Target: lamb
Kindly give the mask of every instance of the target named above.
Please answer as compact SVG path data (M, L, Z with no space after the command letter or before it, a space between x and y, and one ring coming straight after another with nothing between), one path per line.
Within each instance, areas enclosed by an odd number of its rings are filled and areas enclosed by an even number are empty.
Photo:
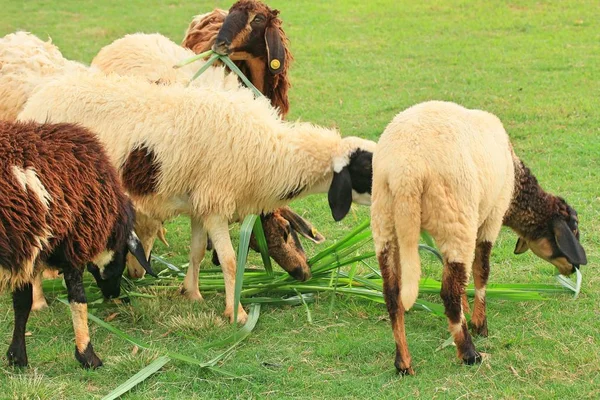
M30 33L20 31L6 35L0 39L0 120L14 121L31 93L38 85L55 76L65 73L72 73L76 71L82 71L86 69L84 65L65 59L57 48L51 41L45 42Z
M128 250L135 254L149 273L153 273L138 239L133 231L134 215L132 203L122 191L118 177L94 134L74 124L38 124L31 122L18 123L2 121L0 125L0 152L2 159L0 166L0 289L10 288L13 292L13 307L15 315L13 338L7 354L10 364L23 367L28 364L24 336L32 302L32 284L42 265L63 270L73 320L76 346L75 357L84 368L96 368L103 364L94 351L88 334L86 297L83 288L82 274L86 264L98 280L100 288L106 297L119 296L120 282Z
M31 97L19 118L26 119L77 122L94 128L121 174L126 188L139 211L158 220L164 220L183 213L190 215L192 223L192 238L190 266L183 285L190 299L202 299L198 286L198 268L204 254L208 232L219 255L225 277L226 295L225 315L233 322L233 292L236 266L234 250L230 240L228 226L230 221L251 214L261 214L283 206L302 195L327 192L334 219L339 220L348 213L352 201L369 204L370 198L371 176L371 160L374 142L354 137L341 138L337 131L303 123L283 122L265 98L255 99L251 91L243 87L235 91L154 85L135 77L105 76L78 74L54 80L40 89ZM237 321L244 323L248 316L240 306Z
M107 74L114 73L126 76L137 76L145 78L154 83L187 85L199 67L197 62L179 69L172 69L173 65L182 60L193 56L193 52L183 48L160 34L150 34L136 33L118 39L101 49L92 62L92 66ZM310 223L287 207L261 217L270 255L280 266L296 279L303 281L310 279L311 273L304 250L298 238L297 232L316 243L321 243L326 239L313 228ZM225 78L223 74L223 68L210 68L193 82L194 86L229 88L238 88L237 78L233 74ZM162 235L165 243L162 221L149 221L143 226L150 231L145 237L144 247L147 252L151 251L157 234ZM144 269L132 260L128 260L129 275L133 277L143 277ZM258 251L254 236L250 246ZM216 251L213 255L213 263L219 264ZM138 218L149 219L139 213Z
M284 119L289 111L289 104L288 93L290 86L288 71L293 59L286 34L283 30L279 12L256 0L241 0L232 5L228 12L216 8L213 12L196 16L189 25L182 43L184 47L191 49L196 53L201 53L211 49L221 54L227 54L250 80L255 87L264 94L279 111Z
M449 102L430 101L416 105L398 114L382 134L373 157L372 227L376 251L384 283L384 294L396 343L396 367L400 374L413 374L404 325L404 312L412 307L417 297L420 272L418 245L420 230L424 229L433 236L444 258L444 268L441 294L459 358L466 364L481 362L481 356L476 350L468 331L461 301L472 268L476 291L471 323L473 332L486 337L488 333L485 305L485 291L490 268L490 252L502 225L508 226L520 235L515 252L519 254L531 248L535 254L558 267L561 274L568 275L587 262L585 251L580 244L577 213L561 198L543 191L531 172L515 154L501 122L496 116L480 110L470 110Z

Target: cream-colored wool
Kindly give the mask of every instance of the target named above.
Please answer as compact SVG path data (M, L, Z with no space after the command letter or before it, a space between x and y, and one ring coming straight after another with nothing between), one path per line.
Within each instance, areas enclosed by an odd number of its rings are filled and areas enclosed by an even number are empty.
M373 157L373 202L371 210L374 240L378 253L393 248L399 249L401 269L401 301L407 310L416 302L421 269L418 248L420 229L426 230L432 235L447 262L463 263L467 267L466 275L468 279L474 255L475 244L484 241L494 242L499 232L504 215L510 204L514 186L514 155L503 125L497 117L484 111L467 109L454 103L433 101L413 106L397 115L382 134Z
M195 55L195 53L178 45L166 37L157 33L153 34L135 33L123 37L102 48L92 61L92 66L107 74L114 73L125 76L137 76L145 78L154 83L167 85L172 84L187 85L195 73L204 65L205 61L201 60L179 68L173 68L174 65ZM236 75L228 74L223 67L211 67L192 82L191 86L212 86L216 88L225 88L236 89L239 85Z
M10 121L15 119L32 92L37 86L56 76L66 73L72 73L78 71L83 71L87 68L82 64L65 59L56 46L52 44L50 38L46 43L30 33L20 31L6 35L0 39L0 119Z
M235 255L229 237L228 222L248 215L269 212L290 202L290 193L308 194L328 191L335 170L343 166L351 153L358 149L373 152L376 143L358 138L342 138L336 130L323 128L307 123L291 123L282 121L266 98L255 99L251 90L239 87L228 90L211 87L166 86L153 84L142 78L111 75L107 76L84 73L66 76L53 81L36 91L19 117L24 120L74 122L93 129L105 146L113 164L121 168L131 151L139 147L145 147L152 151L160 168L156 193L144 196L131 196L138 210L151 219L162 221L182 213L192 216L192 259L202 259L208 231L218 254L226 277L226 315L233 315L233 287L235 276ZM197 268L190 268L184 286L192 298L201 298L197 288ZM242 308L238 315L240 322L245 321L246 315Z

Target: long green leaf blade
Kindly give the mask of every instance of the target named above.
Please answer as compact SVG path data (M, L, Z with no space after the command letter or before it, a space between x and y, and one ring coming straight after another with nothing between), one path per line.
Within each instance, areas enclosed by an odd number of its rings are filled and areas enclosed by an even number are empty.
M161 356L127 380L127 381L120 385L104 397L103 396L102 400L113 400L118 398L129 391L134 387L142 382L148 378L159 370L171 360L166 356Z

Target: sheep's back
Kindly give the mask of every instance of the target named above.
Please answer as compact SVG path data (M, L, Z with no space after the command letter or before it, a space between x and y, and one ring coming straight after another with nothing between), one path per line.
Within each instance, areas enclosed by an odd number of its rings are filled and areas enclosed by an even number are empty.
M239 203L254 196L267 196L257 184L262 176L277 176L276 171L270 170L277 162L281 140L278 135L287 130L267 99L255 99L248 89L219 90L152 85L139 78L82 74L62 78L45 85L32 96L19 118L43 121L47 118L55 122L77 122L95 131L106 148L112 163L121 170L132 151L137 148L149 149L158 167L158 183L154 195L171 198L192 192L191 202L194 208L227 215L235 212Z
M123 76L136 76L147 79L151 83L171 85L172 84L187 85L196 72L204 65L205 61L197 61L179 68L172 68L178 63L195 55L191 50L183 48L161 34L151 34L137 33L125 36L102 48L93 60L91 65L106 74L114 73ZM221 67L211 67L193 82L191 86L219 86L236 88L239 84L235 76L226 78L225 69Z
M51 254L58 245L75 267L81 267L105 249L118 215L127 204L127 199L120 190L120 184L116 174L97 139L86 129L69 124L56 124L16 123L0 122L0 153L2 154L0 196L0 265L17 273L26 264L32 264L38 256L43 259Z
M63 57L57 47L52 44L50 40L46 43L28 32L16 32L5 36L0 39L0 119L10 121L15 120L22 107L36 87L45 82L48 78L67 72L83 71L86 67L78 63L67 60Z
M404 187L418 186L422 188L433 185L446 191L453 191L456 200L472 203L483 219L498 200L506 203L507 188L511 188L514 180L514 169L508 136L498 118L484 111L467 109L454 103L434 101L419 104L399 113L388 126L381 137L374 155L373 164L375 179L379 176L386 176L392 186L400 191Z

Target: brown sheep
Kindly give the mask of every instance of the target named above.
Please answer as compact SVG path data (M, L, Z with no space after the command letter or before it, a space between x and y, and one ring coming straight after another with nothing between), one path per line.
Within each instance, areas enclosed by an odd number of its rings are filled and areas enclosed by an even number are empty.
M15 315L13 338L7 354L10 365L26 366L28 362L24 335L33 300L32 284L44 266L61 270L64 275L74 326L76 347L75 357L84 368L96 368L103 364L94 351L88 334L86 297L83 288L82 274L87 264L105 297L117 297L120 293L120 283L128 250L132 252L149 273L153 274L142 247L133 230L135 216L132 203L124 193L116 171L95 135L82 127L72 124L49 124L0 122L0 249L0 289L7 287L13 290L13 307Z
M288 91L290 87L288 71L293 58L289 48L289 42L282 28L282 22L279 16L279 11L270 8L260 1L252 0L240 0L231 7L228 13L224 10L216 9L210 13L196 16L190 24L183 40L182 45L198 54L211 49L221 54L227 54L250 80L255 87L264 94L279 111L282 117L286 116L289 111Z

